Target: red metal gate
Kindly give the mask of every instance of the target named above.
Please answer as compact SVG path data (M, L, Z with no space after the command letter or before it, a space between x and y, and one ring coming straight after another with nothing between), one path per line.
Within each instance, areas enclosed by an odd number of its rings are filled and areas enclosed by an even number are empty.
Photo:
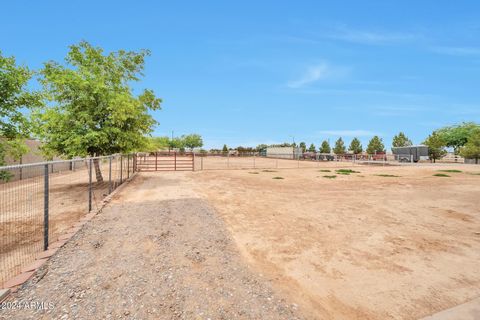
M148 154L138 154L136 158L136 170L145 172L146 171L194 171L194 160L195 156L194 153L166 152L155 152Z

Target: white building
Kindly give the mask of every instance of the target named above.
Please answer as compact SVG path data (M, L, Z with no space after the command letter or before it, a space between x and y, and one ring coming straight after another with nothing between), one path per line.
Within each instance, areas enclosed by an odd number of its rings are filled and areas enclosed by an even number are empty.
M267 147L266 152L266 157L276 158L293 159L297 159L302 153L300 148L296 147Z

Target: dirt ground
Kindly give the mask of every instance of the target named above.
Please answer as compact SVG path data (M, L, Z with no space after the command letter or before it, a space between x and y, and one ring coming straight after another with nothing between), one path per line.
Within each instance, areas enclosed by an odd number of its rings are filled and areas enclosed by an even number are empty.
M480 258L480 167L463 165L451 166L366 166L343 163L316 163L309 168L226 170L142 173L97 217L93 220L46 265L40 279L35 279L9 299L13 301L52 301L57 308L47 311L10 311L0 314L6 318L95 318L206 319L280 319L284 318L331 319L417 319L480 296L480 274L477 269ZM357 172L343 175L335 171L344 168ZM463 172L439 172L454 169ZM440 173L449 177L433 176Z
M349 166L344 163L344 167L360 172L347 175L336 174L339 163L328 163L314 169L288 169L266 172L259 170L204 171L188 175L189 185L209 201L215 208L227 225L243 255L251 265L271 279L279 290L300 306L308 317L322 319L416 319L470 300L480 295L480 276L478 265L480 258L480 175L468 174L480 171L480 166ZM465 171L460 173L438 172L452 169ZM451 177L432 176L438 173L446 174Z
M108 206L88 224L38 272L38 276L28 283L18 292L8 298L7 304L23 305L27 302L36 302L51 306L41 310L20 308L0 311L0 319L233 319L300 319L297 305L289 303L274 293L268 280L252 271L243 260L222 221L211 207L190 189L184 187L182 175L178 173L142 173L121 191Z

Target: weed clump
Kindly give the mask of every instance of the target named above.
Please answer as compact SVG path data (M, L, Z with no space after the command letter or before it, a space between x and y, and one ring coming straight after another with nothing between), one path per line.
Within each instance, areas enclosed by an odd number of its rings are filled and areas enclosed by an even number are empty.
M389 174L378 174L375 176L388 177L399 177L401 176Z
M324 178L333 179L337 177L338 176L334 175L325 175L323 176Z
M450 175L439 173L435 174L432 176L441 177L450 177Z
M285 179L283 177L277 176L275 177L271 178L273 179Z
M349 175L353 173L360 173L359 171L355 171L350 169L340 169L336 170L337 175L338 174L345 175Z

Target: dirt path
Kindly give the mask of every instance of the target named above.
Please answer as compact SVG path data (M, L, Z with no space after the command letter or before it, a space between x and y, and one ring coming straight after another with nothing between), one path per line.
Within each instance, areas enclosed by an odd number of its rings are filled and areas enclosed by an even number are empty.
M208 319L296 319L300 317L295 305L290 304L274 294L267 280L249 270L238 253L223 224L209 205L188 188L181 188L182 175L154 174L137 176L97 217L88 224L40 270L37 277L33 279L17 293L10 296L7 302L31 302L53 304L54 308L43 310L26 309L18 310L0 310L1 319Z

